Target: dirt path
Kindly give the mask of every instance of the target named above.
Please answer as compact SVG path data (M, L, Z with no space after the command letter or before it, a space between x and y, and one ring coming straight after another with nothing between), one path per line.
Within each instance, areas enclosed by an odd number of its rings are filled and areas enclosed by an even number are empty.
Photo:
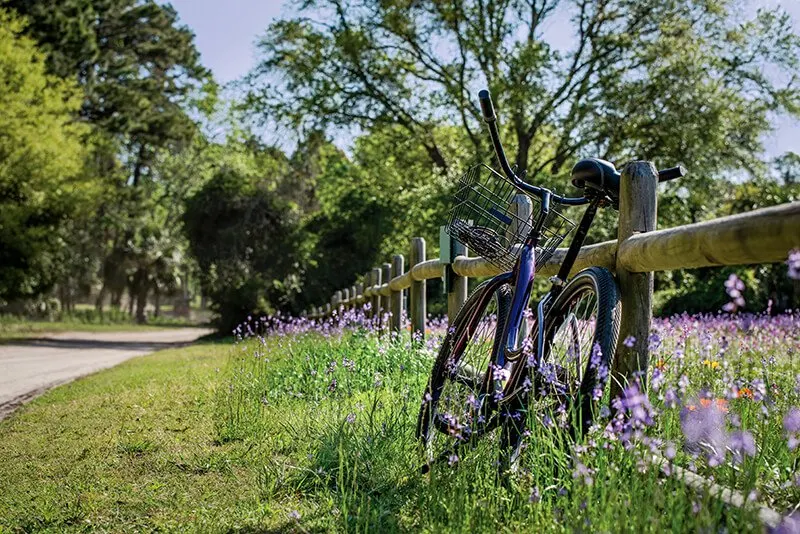
M211 332L211 330L198 328L181 328L139 332L68 332L49 335L43 338L0 344L0 421L19 406L53 387L90 373L113 366L125 360L158 350L186 345Z

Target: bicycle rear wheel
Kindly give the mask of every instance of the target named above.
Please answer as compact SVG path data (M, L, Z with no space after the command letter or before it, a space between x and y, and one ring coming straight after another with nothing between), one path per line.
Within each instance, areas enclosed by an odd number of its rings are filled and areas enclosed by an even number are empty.
M617 284L609 271L598 267L592 267L577 274L555 299L545 314L543 354L537 367L516 365L505 395L509 402L502 412L515 415L504 419L501 444L508 455L506 467L514 467L519 457L523 432L533 415L550 418L555 423L568 428L573 437L584 434L596 418L597 405L604 392L619 333L621 309ZM537 346L536 333L533 346Z
M507 376L502 375L507 371L493 368L507 318L511 300L511 289L509 285L495 280L490 280L480 285L469 297L453 322L441 346L423 399L418 418L417 436L425 446L428 464L436 461L460 445L478 437L487 431L487 420L491 396L503 389Z

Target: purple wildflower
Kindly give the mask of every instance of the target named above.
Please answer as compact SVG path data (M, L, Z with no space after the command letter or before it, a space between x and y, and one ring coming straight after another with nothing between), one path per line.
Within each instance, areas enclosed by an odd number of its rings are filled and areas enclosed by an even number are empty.
M577 479L581 479L586 486L591 486L593 482L593 470L589 468L581 462L577 462L575 470L573 472L573 478Z
M715 403L708 403L704 405L701 401L685 407L681 412L681 426L685 437L686 447L690 453L697 454L702 451L707 452L709 465L714 466L718 465L724 456L724 448L726 441L724 425L725 421L723 412L719 409Z
M627 336L623 342L624 345L629 348L633 348L637 339L633 336Z
M795 433L800 432L800 409L796 408L791 408L784 417L783 421L783 425L785 430L790 433Z
M670 409L676 407L678 404L678 396L673 389L668 389L664 395L664 403L665 407Z
M795 512L790 515L784 517L780 524L775 528L770 531L773 534L796 534L800 533L800 513Z
M727 293L731 300L730 302L723 306L723 310L732 313L738 309L744 307L745 303L742 293L744 291L745 287L744 283L740 280L736 274L732 273L724 283Z
M734 459L737 463L741 463L746 456L754 457L756 453L756 448L755 441L751 433L744 431L738 431L732 433L729 438L729 446L733 453Z
M790 251L787 262L788 266L788 273L789 278L796 280L800 280L800 249L795 249Z

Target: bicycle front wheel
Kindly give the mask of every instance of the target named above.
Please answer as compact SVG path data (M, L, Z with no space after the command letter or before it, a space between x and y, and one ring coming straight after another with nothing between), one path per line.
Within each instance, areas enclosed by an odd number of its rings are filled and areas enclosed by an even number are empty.
M443 341L424 395L418 418L417 436L425 446L429 464L460 445L479 436L485 431L491 395L501 392L504 385L507 371L494 368L495 359L501 343L500 334L504 331L511 300L510 285L490 279L477 287L462 307Z

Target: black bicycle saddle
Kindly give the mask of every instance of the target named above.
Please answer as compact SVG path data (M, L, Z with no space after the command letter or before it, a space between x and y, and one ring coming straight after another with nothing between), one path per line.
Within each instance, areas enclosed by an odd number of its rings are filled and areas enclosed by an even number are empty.
M615 201L619 199L620 177L620 173L617 171L612 163L598 158L587 158L579 161L573 168L571 172L571 182L578 188L583 189L587 187L601 192L605 194Z

